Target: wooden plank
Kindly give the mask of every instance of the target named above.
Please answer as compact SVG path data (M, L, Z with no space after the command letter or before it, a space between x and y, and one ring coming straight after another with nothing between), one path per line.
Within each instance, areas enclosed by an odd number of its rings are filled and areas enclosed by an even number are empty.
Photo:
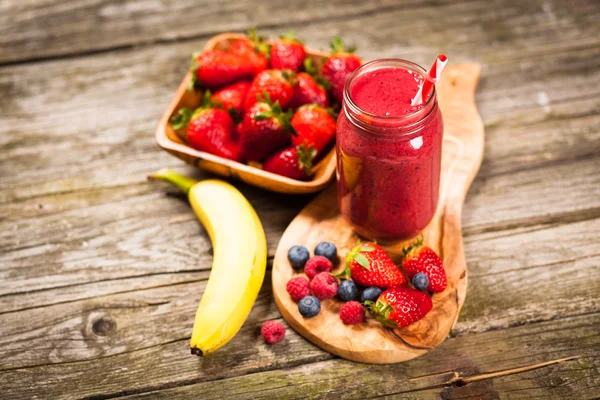
M564 219L586 219L600 217L600 202L598 198L600 191L600 176L596 173L600 168L600 157L595 156L576 161L568 162L530 170L522 169L511 174L480 178L473 183L465 204L463 220L464 228L463 233L467 236L477 232L506 229L512 227L527 226L554 223Z
M154 193L92 207L13 222L0 223L0 248L4 249L0 257L0 295L6 296L0 306L0 311L9 311L32 306L39 299L55 301L55 297L33 292L64 287L69 294L61 300L74 299L87 293L72 290L72 283L85 284L153 274L178 273L206 270L211 267L210 242L183 199L165 197L161 192L162 187L156 187ZM476 242L478 233L524 227L532 229L558 224L564 217L576 221L600 217L599 189L598 160L592 159L541 169L477 180L468 198L463 219L467 238L474 236L465 246L468 252ZM252 201L265 225L270 255L274 255L274 250L284 229L296 214L305 199L280 195L265 196L259 189L242 187L243 191ZM571 260L572 254L565 250L563 260ZM123 290L118 285L111 286L115 292ZM597 228L598 222L596 218L589 223ZM43 237L37 234L42 226L44 231ZM514 244L514 251L518 252L518 242ZM467 253L470 270L472 261Z
M37 76L39 71L31 66L0 69L0 84L13 85L7 94L9 99L21 99L7 104L6 112L2 114L0 127L3 151L0 155L0 165L11 165L19 174L1 174L0 183L4 189L0 194L1 203L31 200L29 211L36 206L34 199L42 195L70 193L75 190L95 190L108 186L122 186L142 183L144 174L161 165L177 165L177 161L157 150L149 134L173 88L153 73L147 75L135 65L148 63L150 56L158 69L173 68L171 60L156 57L149 51L125 59L130 65L118 67L114 57L98 56L85 68L72 61L53 62L47 69L49 78L32 91L26 86L27 78L14 84L13 76ZM549 62L550 56L539 61L558 67L549 73L557 75L544 90L550 104L538 105L539 85L523 74L512 77L513 66L501 64L492 77L484 76L478 106L488 125L488 143L483 173L506 172L506 165L516 166L544 161L576 157L572 149L588 154L596 148L598 116L594 111L597 107L599 87L589 82L600 82L600 73L592 71L592 77L583 75L600 57L600 46L584 53L592 62L573 72L581 62L567 63L577 51L563 55L566 64ZM146 86L138 87L139 81L131 81L130 76L142 75L141 82L151 81L159 84L155 96L149 94ZM34 114L22 114L29 104L46 103L45 107ZM510 112L499 98L511 98L520 105ZM68 92L71 81L83 81L79 94ZM74 121L71 113L75 108L83 117ZM106 75L87 84L88 76ZM49 93L66 93L67 97L49 97ZM174 73L171 79L174 86L181 76ZM509 96L505 95L509 87L519 87ZM98 118L99 110L112 118ZM52 149L61 149L60 157L55 157ZM565 85L572 88L577 94L564 90ZM44 139L52 133L52 144ZM1 215L13 215L14 208ZM551 139L555 145L544 145ZM503 139L506 134L513 135L507 140ZM526 153L530 146L534 154ZM119 168L116 175L111 167ZM81 102L92 97L92 102ZM572 123L571 118L577 118L578 122Z
M190 385L129 396L125 398L180 399L194 399L200 392L205 399L235 398L240 399L293 399L308 395L312 398L364 399L369 398L435 399L466 398L502 398L509 395L512 400L538 397L547 399L592 398L600 395L600 361L598 357L600 342L596 328L600 320L597 313L592 315L469 336L450 339L442 344L439 349L424 356L404 363L384 366L360 364L338 359L217 381Z
M122 367L129 371L106 390L117 390L121 387L136 388L169 382L178 385L194 379L208 380L241 375L276 366L282 368L332 357L288 330L294 347L265 347L258 331L262 321L280 317L273 301L269 273L257 302L241 333L228 345L211 357L198 360L188 354L188 342L194 313L205 284L207 272L182 273L180 278L161 274L150 284L147 277L111 282L122 294L107 295L0 315L0 369L9 370L24 368L28 371L39 369L39 375L50 378L64 369L75 376L65 380L65 386L79 375L74 371L89 370L92 375L105 376L104 369L118 373ZM596 220L498 236L486 234L465 243L471 281L466 303L451 336L468 336L490 330L496 331L521 324L565 318L570 315L584 315L596 312L599 308L600 272L595 266L600 259L596 245L600 239ZM104 337L93 332L94 323L102 317L116 322L116 329ZM34 294L35 305L53 302L53 291ZM105 290L99 283L80 286L77 291ZM93 392L97 382L79 383L88 396ZM155 370L158 358L166 364L144 379L147 370ZM140 285L155 284L157 288L140 290ZM556 247L555 237L565 238L560 248ZM552 293L552 302L535 300L547 298L547 293ZM564 260L564 249L569 249L569 260ZM202 375L198 376L198 365L202 365ZM234 365L236 359L249 361ZM162 286L159 279L165 279ZM82 295L76 292L74 298Z
M0 307L1 312L28 307L31 302L25 299L21 306L17 294L28 296L30 292L65 286L67 291L73 293L72 284L100 282L122 278L156 274L194 272L211 269L212 261L211 245L205 232L191 211L185 198L166 196L161 192L169 190L163 185L154 185L154 193L86 208L84 212L76 210L34 219L1 224L9 229L0 234L0 246L3 250L0 256L0 296L11 296ZM269 252L272 256L283 230L295 215L303 199L281 195L266 197L261 190L245 186L240 189L251 199L260 217L265 223ZM33 242L26 239L25 232L31 232ZM45 232L43 236L36 234L42 226Z
M62 192L106 183L107 179L101 180L101 172L106 165L135 157L138 164L167 162L167 154L154 159L154 146L147 136L186 69L188 53L202 47L204 40L122 52L88 57L85 65L76 59L44 63L44 73L41 77L37 66L15 66L0 71L0 85L5 91L9 100L3 103L2 143L10 150L2 153L3 161L28 168L21 177L5 177L1 182L10 189L9 183L28 181L27 189L23 188L16 193L11 190L2 194L0 201L9 201L34 196L42 190ZM476 57L487 64L479 97L480 110L485 119L493 112L536 105L543 90L551 105L565 98L584 97L598 92L594 73L598 68L597 43L597 24L575 24L565 16L560 21L570 33L558 47L556 40L556 26L544 24L530 24L504 32L504 39L518 42L519 52L509 51L507 46L488 46L490 37L477 34L482 25L464 23L476 21L485 4L453 5L447 10L449 21L443 43L439 42L440 35L433 31L424 41L428 46L419 43L401 48L381 46L381 43L405 43L407 37L422 27L412 15L388 13L363 17L375 26L381 26L374 36L349 35L348 39L362 45L362 54L367 59L397 54L427 64L437 51L450 50L457 61ZM357 22L338 21L330 24L327 29L302 28L298 33L306 39L308 45L324 47L331 35L337 32L353 32ZM65 179L63 169L59 172L63 178L57 182L50 180L50 174L57 175L52 166L70 167L85 161L85 179ZM527 71L534 61L538 63L545 80L532 80ZM62 150L61 157L52 157L46 150L49 144L45 139L50 132L53 138L52 148ZM112 184L128 184L134 179L126 173L112 179ZM585 14L583 22L595 12L582 4L582 9L576 8L568 12ZM520 15L514 4L503 12L513 16ZM591 73L586 77L572 74L574 68ZM38 160L43 161L34 173L30 166ZM559 4L560 14L568 11ZM32 113L27 110L41 104ZM586 42L594 44L591 48L585 47ZM499 70L508 75L498 76ZM36 78L24 79L29 74Z
M161 190L145 184L143 176L160 166L180 164L156 149L151 136L156 120L187 67L187 54L203 44L204 39L181 43L124 50L108 54L0 68L0 142L0 259L3 296L0 332L11 328L10 344L0 368L21 368L0 373L0 384L9 398L103 396L185 385L195 394L239 384L241 396L293 396L318 389L340 392L339 380L348 385L348 396L364 397L362 390L381 383L368 370L365 382L356 374L343 379L344 371L359 370L333 359L320 367L331 371L320 387L318 376L285 392L273 386L298 383L281 375L262 377L261 371L283 368L299 377L299 365L331 358L290 332L285 346L268 348L257 333L261 320L277 317L269 292L264 293L242 333L216 358L198 360L187 353L189 325L209 267L209 244L184 202L162 196ZM593 250L598 230L597 176L599 65L598 10L591 1L574 4L499 1L491 11L489 3L481 1L420 10L391 10L315 25L303 24L296 29L309 45L323 48L333 34L340 33L359 46L365 59L398 54L426 65L438 51L447 51L456 61L477 59L486 62L478 103L488 129L487 161L466 208L467 255L472 280L464 313L448 343L458 343L452 358L441 348L439 357L406 371L446 372L458 366L471 376L551 360L545 351L557 351L556 357L573 355L580 346L596 346L588 334L573 333L559 324L576 321L598 322L588 315L510 329L526 336L505 340L507 333L486 330L592 312L598 309L597 255ZM598 364L582 365L577 360L574 369L549 367L537 371L444 388L425 389L417 394L477 397L500 390L516 390L526 396L565 398L597 396ZM271 247L306 198L281 197L242 187L266 222ZM396 383L378 394L397 393L403 371L391 367L378 374ZM236 377L199 390L193 383L248 374L255 374L238 383ZM498 354L518 348L520 362L504 362ZM91 328L100 317L115 318L117 329L113 334L108 319L96 325L97 335ZM448 24L430 31L428 21L437 20L440 14ZM521 283L539 279L535 297ZM558 237L570 237L562 248L548 242ZM531 66L540 63L540 75L531 77ZM539 304L550 293L558 295L556 301ZM555 333L550 343L531 341ZM32 51L10 52L31 59ZM259 379L259 387L247 383L252 376ZM362 34L366 25L378 28ZM491 334L483 342L471 339ZM260 387L274 389L260 394Z
M512 40L514 49L530 48L527 42L545 35L565 41L579 34L595 22L593 0L579 1L569 5L556 0L543 3L539 1L524 2L496 1L492 9L486 1L453 2L413 0L399 3L388 0L365 2L345 2L337 0L326 3L300 2L291 9L286 1L279 0L260 5L247 1L200 2L186 1L166 3L155 0L138 0L133 3L129 2L90 0L74 3L63 0L45 0L40 2L26 3L14 1L3 2L0 9L0 63L14 62L66 56L155 43L168 43L179 40L205 37L229 30L245 30L254 26L274 28L285 31L291 28L316 30L323 29L330 35L337 32L347 32L353 29L336 30L334 24L348 24L359 33L367 18L369 26L397 30L411 25L413 30L399 41L389 42L402 47L427 46L450 38L448 30L460 24L484 38L489 45L499 48ZM523 27L529 25L534 27L533 35L524 34ZM386 24L379 22L387 16L397 24ZM440 14L444 16L444 24L431 24L430 21L438 21ZM470 40L469 36L463 34L458 37L462 42ZM549 35L545 29L549 26L553 29ZM366 38L378 31L372 30Z
M203 398L296 398L301 395L326 396L334 393L341 398L363 398L376 395L393 394L404 395L415 390L451 391L458 395L469 391L460 380L492 372L505 371L574 356L582 358L539 369L541 373L508 372L495 380L488 378L477 381L491 391L499 381L499 391L525 388L534 385L545 394L597 393L600 339L597 333L599 313L449 339L437 350L417 359L404 363L385 366L358 364L340 359L331 359L311 346L289 330L285 342L277 346L266 346L256 329L240 343L237 336L235 356L214 355L208 358L198 359L179 349L183 343L173 343L91 361L10 370L0 374L0 384L10 398L25 399L35 395L41 398L58 397L69 399L83 397L106 398L119 395L149 392L147 398L197 398L200 392ZM245 367L247 376L205 382L207 371L214 371L217 378L225 378ZM546 375L553 378L560 376L564 385L551 385L543 379Z
M48 78L47 85L55 85L57 93L68 87L69 79L84 81L86 76L99 76L101 69L110 71L105 77L94 81L104 94L103 107L113 101L118 121L102 127L99 134L93 133L92 126L83 124L81 133L65 132L66 144L60 143L62 135L54 138L67 162L61 157L54 157L46 142L35 149L41 157L16 176L2 175L3 196L17 196L0 208L2 217L0 239L3 265L7 267L4 294L10 295L3 304L4 311L33 305L15 294L69 285L75 279L82 284L147 274L189 271L210 267L208 256L198 256L209 248L205 238L196 237L200 229L184 203L162 198L161 188L146 185L144 175L160 166L177 161L157 151L148 133L141 130L132 132L121 126L126 117L116 109L120 106L111 93L121 84L126 85L137 60L130 60L131 66L111 71L115 58L97 56L100 62L78 70L71 61L54 62L53 79ZM549 223L566 213L577 220L597 215L596 174L592 173L597 164L592 157L598 142L598 96L574 100L560 99L549 114L543 105L524 110L492 109L484 168L471 193L465 216L467 235L488 229L502 229L521 224ZM262 191L241 186L263 217L274 223L267 226L269 242L272 249L286 225L305 202L306 198L265 195ZM76 130L67 122L73 117L63 111L75 106L67 95L61 102L50 103L56 113L31 121L21 120L16 124L0 124L0 130L23 125L34 131L54 128L55 124ZM552 208L533 207L538 189L547 190L545 170L523 172L517 176L524 186L531 180L537 183L524 192L520 187L512 185L512 175L499 176L523 165L541 167L552 163ZM509 84L529 85L525 76L512 77L512 67L500 63L494 69L492 87L503 88L502 80L509 76ZM553 73L558 76L551 86L558 97L564 70L571 75L583 62L577 58L566 55ZM31 154L28 149L8 144L8 151L0 154L4 167L20 159L25 167ZM175 239L181 243L174 254L154 245L155 226L167 226L160 236L164 242ZM148 90L134 86L127 93L135 93L130 100L141 102ZM83 148L90 151L91 162L82 167L77 164ZM580 162L582 169L559 164L580 157L589 157ZM38 73L34 67L10 67L26 76ZM26 97L31 104L46 100L35 90ZM580 187L581 200L573 203L571 186ZM107 255L121 256L120 268L116 270ZM570 83L578 87L586 86L587 78L581 76ZM140 227L134 244L128 229L132 226ZM529 95L526 90L520 90L521 102L528 106ZM497 105L491 99L479 107L486 110ZM91 97L94 89L91 84L84 90L84 97ZM591 61L600 52L593 48L586 54ZM568 187L553 176L568 177ZM198 177L205 176L190 168L184 171ZM122 242L130 244L125 252L120 246ZM96 103L87 104L90 115ZM142 111L151 108L143 101ZM12 133L16 136L27 137L25 133ZM37 235L38 230L43 228L45 235ZM140 121L143 126L153 121ZM590 66L584 63L581 72ZM118 132L115 139L106 139ZM525 209L525 219L519 219ZM159 209L165 218L158 217ZM572 58L576 64L567 64ZM482 179L491 174L491 180ZM104 118L94 123L104 123ZM524 81L513 82L519 77Z
M117 57L108 54L87 57L85 65L78 60L63 60L44 63L45 74L40 77L38 67L33 65L9 67L0 70L0 86L5 88L7 101L3 102L0 128L2 149L0 163L21 171L17 176L7 173L0 175L0 184L5 188L0 195L2 203L34 198L49 193L58 194L80 189L89 190L109 185L124 185L140 183L140 174L159 165L177 165L168 155L156 152L156 148L148 133L152 131L157 119L187 67L187 54L202 45L201 41L154 48L119 52ZM479 53L482 60L495 56L486 68L478 98L478 105L486 123L502 131L511 111L520 110L518 118L511 122L513 127L522 120L556 122L554 108L563 101L577 99L592 100L600 93L598 68L600 47L564 50L550 48L551 39L534 52L525 50L517 54L498 54L497 49L487 49L484 42L475 39L456 54L457 62L468 54ZM375 46L381 36L373 38L367 45L367 58L389 56L397 51ZM407 50L406 57L426 64L429 57L442 48L431 48L426 51L417 49ZM532 80L523 70L535 60L542 65L542 71L547 78L543 81ZM304 32L312 44L325 43L326 35L319 30L312 33ZM458 47L460 36L457 32L449 36ZM108 166L118 166L120 173L116 176ZM558 118L565 116L564 106L556 112ZM514 141L508 141L505 146L514 151ZM55 157L49 149L60 150L60 157ZM561 153L559 149L553 149L552 158ZM548 104L539 105L540 95ZM583 147L595 138L580 142ZM46 140L49 134L53 137L52 144ZM521 110L536 107L526 114ZM523 66L515 71L515 65Z
M16 1L3 2L0 11L0 25L2 29L0 37L0 63L32 60L155 43L179 41L185 39L210 36L225 31L244 31L254 27L278 27L283 30L305 25L351 18L398 9L411 9L415 7L432 6L431 2L412 0L399 5L392 0L380 0L369 2L347 2L336 0L317 6L315 2L298 2L291 10L288 1L278 0L263 4L247 1L224 1L217 3L210 1L180 1L169 3L153 0L138 0L131 2L89 0L75 3L63 0L46 0L33 3L24 3Z

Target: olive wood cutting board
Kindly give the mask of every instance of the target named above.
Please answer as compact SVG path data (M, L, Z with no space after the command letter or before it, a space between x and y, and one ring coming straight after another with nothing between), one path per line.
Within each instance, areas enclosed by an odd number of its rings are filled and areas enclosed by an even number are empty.
M338 272L343 269L343 259L356 244L359 238L338 212L335 183L329 187L308 204L291 223L284 233L278 246L273 264L272 281L275 300L281 313L290 326L307 339L323 349L346 359L369 363L397 363L420 356L439 345L449 334L458 317L461 308L465 300L467 288L467 269L462 240L461 223L462 206L469 187L477 173L483 157L484 133L482 121L475 105L474 97L481 70L480 64L448 65L436 87L438 99L444 122L444 133L439 205L433 219L423 232L425 244L437 252L443 260L449 284L444 292L432 295L433 309L422 319L405 328L395 329L384 328L367 313L367 320L359 325L344 325L339 318L339 309L343 303L337 298L322 301L321 314L309 319L303 318L299 313L297 306L286 291L286 283L298 273L292 269L287 259L287 253L290 247L299 244L306 246L311 252L320 241L332 241L337 245L340 261L333 271ZM402 248L409 242L403 242L384 247L398 265L401 261Z

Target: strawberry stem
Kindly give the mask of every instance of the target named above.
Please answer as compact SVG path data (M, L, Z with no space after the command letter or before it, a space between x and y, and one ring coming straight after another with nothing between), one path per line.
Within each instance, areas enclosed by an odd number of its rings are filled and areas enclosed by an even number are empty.
M403 258L407 258L408 254L419 249L423 246L424 236L422 233L418 238L414 239L416 240L408 246L404 248L403 248L402 252L403 254Z

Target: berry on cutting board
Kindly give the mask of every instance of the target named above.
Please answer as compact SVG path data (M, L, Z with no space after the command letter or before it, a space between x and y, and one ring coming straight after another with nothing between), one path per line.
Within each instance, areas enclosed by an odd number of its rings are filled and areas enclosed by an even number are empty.
M312 280L309 285L310 289L314 296L321 300L334 297L338 291L338 284L336 279L328 272L321 272L315 276Z
M357 284L368 287L373 286L386 289L406 285L407 283L406 279L398 267L393 262L384 250L378 244L371 242L362 242L350 252L346 258L346 264L345 268L342 272L335 275L337 277L346 277L346 279L351 279Z
M365 289L364 290L361 295L361 302L370 301L376 301L379 296L382 292L382 289L381 289L377 287L369 287Z
M314 254L317 255L323 256L329 259L333 263L337 262L337 249L335 245L331 242L321 242L314 248Z
M305 274L307 275L309 279L313 279L317 274L324 272L331 272L333 268L333 264L327 257L317 255L310 258L306 263L304 269Z
M423 291L428 290L429 283L429 279L425 273L419 272L413 276L412 281L413 286L418 290L419 290Z
M279 342L283 340L285 336L286 332L285 328L280 322L271 320L264 323L261 328L261 333L266 342L270 344L274 344Z
M301 315L306 318L311 318L319 314L321 307L320 300L313 296L307 296L299 301L298 305L298 309Z
M352 325L355 324L359 324L363 322L365 317L365 311L363 305L357 301L350 301L343 304L340 310L340 318L344 324Z
M407 326L423 318L432 309L432 301L428 294L412 288L404 287L397 287L384 291L378 298L376 302L366 300L365 305L370 312L377 320L385 326L393 328Z
M303 269L306 263L310 257L309 251L304 246L300 245L292 246L288 252L288 260L294 269L299 270Z
M311 294L309 286L309 281L303 277L299 276L289 280L286 286L286 289L294 301L298 302L303 298Z
M349 280L342 280L338 287L338 296L344 301L348 301L355 300L358 294L357 288L353 281Z
M410 280L418 273L424 273L427 277L429 281L428 290L437 293L444 291L447 285L447 279L442 260L439 257L433 250L428 247L423 245L423 236L421 235L415 242L403 250L404 256L402 266Z

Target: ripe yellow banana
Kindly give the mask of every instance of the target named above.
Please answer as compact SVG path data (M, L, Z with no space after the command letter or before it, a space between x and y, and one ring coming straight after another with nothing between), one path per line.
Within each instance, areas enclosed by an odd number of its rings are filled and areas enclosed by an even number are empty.
M262 285L265 273L267 252L266 239L262 225L256 213L248 201L235 187L221 180L211 179L198 182L169 170L161 170L150 178L166 181L186 193L193 209L208 233L213 246L213 263L210 277L196 313L191 340L191 353L203 356L213 352L229 342L238 332L249 314Z

